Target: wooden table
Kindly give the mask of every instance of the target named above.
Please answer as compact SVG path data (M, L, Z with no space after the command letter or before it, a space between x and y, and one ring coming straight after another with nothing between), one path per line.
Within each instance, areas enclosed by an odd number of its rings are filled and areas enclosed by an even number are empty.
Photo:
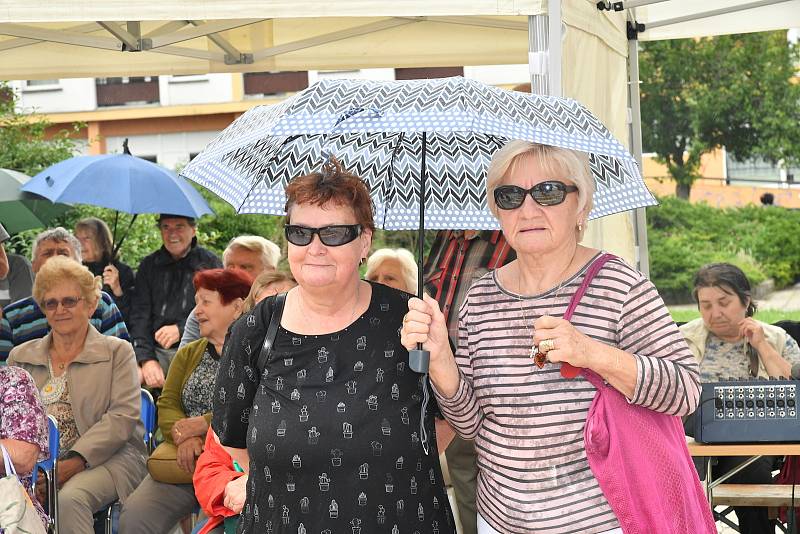
M800 455L800 443L763 443L741 444L704 444L695 442L693 438L687 436L687 446L692 457L708 457L706 461L706 475L705 484L708 500L713 510L712 499L713 489L721 484L763 456L773 456ZM735 468L716 479L713 479L711 461L714 456L743 456L749 458Z

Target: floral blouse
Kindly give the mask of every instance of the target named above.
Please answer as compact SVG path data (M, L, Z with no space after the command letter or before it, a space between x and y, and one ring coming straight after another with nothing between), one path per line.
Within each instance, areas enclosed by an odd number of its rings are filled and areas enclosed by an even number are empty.
M48 431L46 415L39 396L39 392L30 374L22 368L11 366L0 366L0 439L13 439L38 445L40 451L38 460L45 460L48 456ZM20 476L22 484L32 492L31 475ZM32 499L41 515L44 515L36 499ZM4 464L0 461L0 473L5 474Z
M721 339L709 332L703 359L700 365L701 382L709 382L746 379L750 378L750 361L746 351L747 349L743 340L736 342L728 342ZM789 335L781 356L792 365L800 362L800 348L797 342Z

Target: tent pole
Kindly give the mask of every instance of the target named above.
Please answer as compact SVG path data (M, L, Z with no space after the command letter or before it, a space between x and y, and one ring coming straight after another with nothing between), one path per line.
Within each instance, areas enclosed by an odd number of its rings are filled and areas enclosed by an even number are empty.
M548 45L548 19L547 15L534 15L528 17L528 27L529 41L528 60L532 94L547 95L549 90L548 81L548 65L547 61Z
M628 32L628 98L630 114L630 121L629 126L631 151L640 169L642 169L642 143L640 97L639 85L638 36L640 29L635 20L635 10L631 10L629 19L633 19L627 22ZM649 257L646 218L646 212L644 208L634 209L633 218L637 268L649 278Z
M654 21L647 23L647 29L651 29L670 25L685 22L722 15L740 12L748 10L787 2L792 0L762 0L734 6L687 15L659 21Z
M533 15L528 17L529 49L529 70L531 78L531 94L562 96L562 85L561 81L562 65L561 18L561 0L548 0L548 15ZM550 36L558 36L551 40Z
M562 19L561 0L548 0L548 39L549 43L548 57L549 67L548 71L549 95L559 97L563 96L562 91Z

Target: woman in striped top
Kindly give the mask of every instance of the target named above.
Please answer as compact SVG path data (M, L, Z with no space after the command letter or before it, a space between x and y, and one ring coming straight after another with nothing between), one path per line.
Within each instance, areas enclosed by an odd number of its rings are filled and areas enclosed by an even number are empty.
M519 259L482 277L471 287L460 310L458 348L454 356L449 346L444 318L433 298L411 299L401 338L408 349L420 341L431 354L430 375L442 412L462 437L475 440L480 473L477 494L479 534L543 533L548 534L621 532L618 522L588 464L584 444L584 424L596 389L584 378L564 379L559 373L561 361L593 370L635 404L678 417L693 412L699 400L698 366L651 281L620 259L609 260L596 275L569 322L561 318L592 262L601 252L579 244L592 203L594 187L586 153L514 140L496 153L488 172L487 187L489 204ZM534 355L545 353L547 360L540 369Z

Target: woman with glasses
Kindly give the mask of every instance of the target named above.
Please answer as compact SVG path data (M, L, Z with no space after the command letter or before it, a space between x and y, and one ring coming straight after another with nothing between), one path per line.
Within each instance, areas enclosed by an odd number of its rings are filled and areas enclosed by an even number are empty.
M56 417L60 434L57 477L59 532L85 534L93 530L93 514L119 499L123 500L139 485L145 474L145 449L140 412L140 392L136 361L131 344L115 337L101 335L89 322L100 296L100 280L92 275L86 267L69 258L53 257L38 270L33 289L33 297L44 312L51 331L47 336L18 345L10 353L8 364L22 367L31 374L39 390L47 413Z
M593 371L633 403L672 415L686 415L696 408L699 392L697 364L650 280L618 258L607 262L591 280L570 321L561 318L600 251L580 245L596 188L586 153L514 140L496 153L488 170L487 187L489 204L518 259L481 277L470 289L460 310L458 347L454 355L450 347L444 318L433 298L411 299L401 336L407 349L420 342L430 351L430 377L442 412L462 438L475 440L479 467L477 499L479 533L515 532L538 533L621 533L620 525L589 466L584 448L584 426L596 389L582 374L568 380L560 373L563 363Z
M420 416L424 393L420 376L409 369L407 352L400 344L399 331L409 296L401 291L359 279L359 267L369 252L374 227L372 205L366 184L332 160L319 172L295 179L287 186L286 227L289 266L298 286L287 292L282 316L268 360L261 369L257 363L277 297L266 298L234 325L224 351L216 384L213 426L222 444L248 472L247 495L238 532L312 533L351 534L433 532L451 534L454 529L436 449L432 418L426 417L423 425L429 436L421 435Z

